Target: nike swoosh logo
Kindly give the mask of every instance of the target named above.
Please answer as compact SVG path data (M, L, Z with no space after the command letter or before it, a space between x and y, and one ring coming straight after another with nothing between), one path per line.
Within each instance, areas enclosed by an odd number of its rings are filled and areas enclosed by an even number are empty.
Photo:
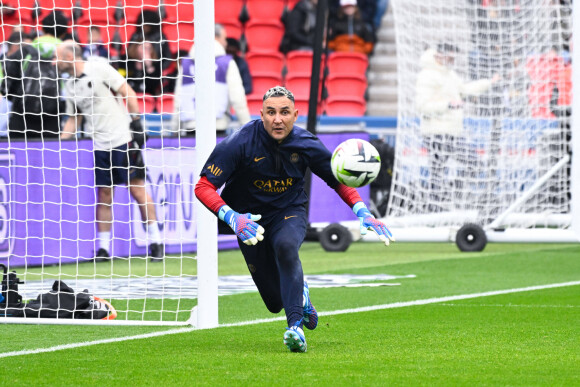
M295 215L291 216L285 216L285 220L290 219L288 218L298 217Z
M261 160L265 158L266 157L261 157L259 158L255 157L254 160L255 162L259 162Z

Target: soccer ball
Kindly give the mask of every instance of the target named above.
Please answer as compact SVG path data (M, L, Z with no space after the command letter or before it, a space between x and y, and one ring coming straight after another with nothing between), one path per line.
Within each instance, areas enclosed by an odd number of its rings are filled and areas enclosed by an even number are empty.
M381 162L379 154L375 147L366 141L359 139L349 139L337 146L333 153L331 160L331 169L334 175L339 182L350 187L362 187L374 181L380 172Z

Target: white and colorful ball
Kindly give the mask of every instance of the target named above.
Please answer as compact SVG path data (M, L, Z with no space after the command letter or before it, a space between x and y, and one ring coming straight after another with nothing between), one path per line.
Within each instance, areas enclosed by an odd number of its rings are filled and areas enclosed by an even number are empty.
M339 182L350 187L361 187L369 184L376 179L380 171L381 166L381 162L379 154L376 148L368 142L360 139L349 139L337 146L332 155L331 162L331 168L334 175Z

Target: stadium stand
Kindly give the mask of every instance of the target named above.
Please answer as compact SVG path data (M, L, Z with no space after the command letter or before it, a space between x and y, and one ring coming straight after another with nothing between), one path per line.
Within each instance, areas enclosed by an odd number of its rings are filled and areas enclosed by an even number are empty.
M367 87L367 81L366 76L354 73L348 74L344 73L334 74L331 73L328 77L326 88L327 86L328 95L335 98L342 97L364 97Z
M364 98L360 97L329 97L326 101L324 109L325 109L327 115L334 116L361 116L365 115L366 107L366 102Z
M250 20L245 26L245 37L250 50L265 50L278 51L279 46L284 33L284 29L283 25L280 21L272 20Z
M246 0L246 9L248 13L250 20L274 20L279 19L282 17L286 4L285 0Z
M285 62L284 57L281 53L272 51L254 51L247 53L246 58L245 58L248 63L251 72L254 73L270 71L282 74Z
M257 73L252 73L253 82L253 86L254 92L260 96L264 94L267 90L275 85L282 85L282 77L281 73L274 72L270 71L271 72Z
M231 37L239 40L242 38L243 32L243 24L236 20L228 20L218 21L216 18L216 22L217 22L223 25L226 30L228 38L229 37Z
M328 69L330 74L356 74L365 75L367 70L369 61L367 55L354 52L334 52L329 55L328 64Z
M194 19L194 7L193 2L187 2L180 0L165 0L164 3L164 8L166 13L167 21L180 22L186 22L191 23Z
M244 6L244 0L215 0L215 12L216 22L217 22L222 24L229 21L233 21L240 22L240 16Z

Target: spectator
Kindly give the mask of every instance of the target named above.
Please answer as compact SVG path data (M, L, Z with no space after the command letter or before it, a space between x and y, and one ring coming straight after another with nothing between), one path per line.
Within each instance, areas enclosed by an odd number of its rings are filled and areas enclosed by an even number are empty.
M147 42L151 44L155 55L154 57L161 62L161 68L164 70L168 68L172 64L173 60L168 39L162 32L161 20L159 12L153 10L145 9L139 16L136 22L136 31L129 40L129 42Z
M357 52L367 54L371 54L374 46L374 39L372 31L364 21L355 0L340 0L341 7L338 11L336 18L330 25L330 35L328 48L335 51Z
M128 46L125 60L119 67L119 72L126 77L128 83L135 92L155 95L160 95L163 89L161 62L157 57L153 45L147 41L140 41L131 41Z
M70 26L68 18L60 11L54 10L42 19L42 35L33 40L33 47L37 48L42 59L52 59L57 45L65 39L70 39L71 35L68 31Z
M54 51L57 38L36 39L36 48L31 44L23 41L17 46L12 45L13 53L4 59L4 71L5 77L0 88L2 94L6 96L8 100L12 105L8 120L8 134L11 139L57 138L60 131L60 125L59 112L61 112L60 88L55 67L50 59L45 56Z
M236 64L231 55L226 55L225 48L227 44L227 36L225 28L220 24L215 24L215 39L214 50L216 66L216 127L218 135L224 135L231 120L229 116L230 106L234 109L238 122L240 126L250 121L250 117L241 76ZM194 47L190 51L189 56L182 59L181 69L178 77L175 95L175 103L176 119L180 120L180 129L191 135L195 129L195 112Z
M92 25L89 30L88 43L84 46L83 51L83 56L85 59L94 56L100 57L109 58L109 51L107 47L103 42L101 32L101 28L98 26Z
M0 56L0 60L2 64L0 67L0 83L4 80L5 69L4 67L6 58L18 52L22 43L31 43L32 41L29 35L20 30L15 28L10 36L4 44L4 48L3 52ZM8 135L8 120L12 105L12 103L4 96L0 96L0 136L4 137Z
M226 53L232 56L235 62L238 67L243 84L246 95L251 94L253 90L252 78L247 61L239 55L241 50L240 43L237 39L228 37L227 40Z
M318 0L300 0L288 15L285 21L285 33L280 46L280 51L286 54L290 51L297 50L313 50L316 19L316 11Z
M472 95L478 95L487 91L499 80L498 74L492 79L485 79L469 82L463 82L452 68L455 56L459 51L457 47L447 43L437 45L437 50L429 49L424 52L420 59L422 70L417 76L416 87L416 107L421 118L420 130L425 142L425 147L429 149L430 182L431 198L435 203L443 204L450 201L452 184L462 184L458 181L448 182L444 179L445 164L452 155L461 155L456 162L468 168L471 157L462 157L465 152L458 149L465 149L463 129L463 98ZM433 211L444 211L444 206L434 205Z
M374 29L375 33L375 42L376 40L376 33L380 27L382 22L382 20L388 9L388 0L377 0L376 3L376 9L375 14L373 20Z
M357 0L355 3L360 11L362 19L373 34L373 41L376 41L376 31L380 25L380 21L388 5L388 0ZM341 7L341 3L340 0L331 0L329 3L329 8L330 20L331 26L334 21L334 19L338 14ZM378 25L376 25L377 19L378 17Z

